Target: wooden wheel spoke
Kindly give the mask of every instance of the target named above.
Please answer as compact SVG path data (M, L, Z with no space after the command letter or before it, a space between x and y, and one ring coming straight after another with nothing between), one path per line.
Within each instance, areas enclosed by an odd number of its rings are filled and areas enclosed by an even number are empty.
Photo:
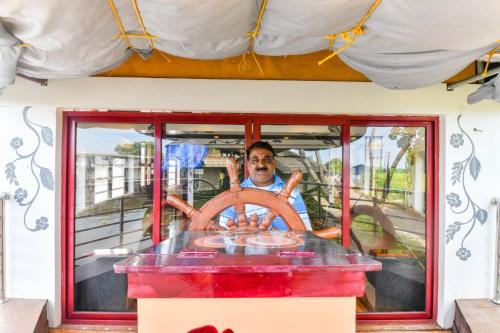
M238 225L239 225L243 226L248 224L245 209L245 205L244 203L240 203L234 205L236 213L236 218Z
M299 170L295 170L291 176L285 184L283 188L278 195L278 199L284 202L288 202L288 200L293 190L298 184L302 178L302 174ZM275 218L279 216L279 214L270 208L268 212L263 219L262 224L262 229L267 229L272 223Z
M199 211L195 208L193 207L187 202L179 197L175 195L168 195L166 198L166 202L170 205L180 210L184 213L185 213L188 219L192 219L199 215Z
M281 191L280 190L279 197L282 201L283 200L287 201L291 194L294 188L298 185L302 178L302 172L298 170L293 171L293 172Z
M226 167L230 181L230 191L233 192L237 192L241 190L240 181L238 177L238 171L236 159L234 157L230 157L226 159Z

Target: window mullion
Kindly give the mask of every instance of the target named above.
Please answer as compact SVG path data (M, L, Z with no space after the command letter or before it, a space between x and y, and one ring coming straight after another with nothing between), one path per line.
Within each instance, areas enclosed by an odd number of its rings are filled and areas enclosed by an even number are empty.
M161 202L161 190L162 184L161 180L162 144L162 123L159 121L154 121L154 172L153 195L153 225L152 232L153 244L158 244L161 240L161 228L160 224L162 203Z
M349 247L350 243L350 231L349 233L351 223L350 218L350 122L346 121L343 125L342 130L342 143L343 147L342 154L342 246Z

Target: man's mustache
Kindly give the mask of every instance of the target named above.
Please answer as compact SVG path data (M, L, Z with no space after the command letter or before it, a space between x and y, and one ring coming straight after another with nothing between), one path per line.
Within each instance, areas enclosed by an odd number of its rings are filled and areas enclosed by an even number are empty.
M262 167L260 168L256 168L256 171L266 171L269 169L266 167Z

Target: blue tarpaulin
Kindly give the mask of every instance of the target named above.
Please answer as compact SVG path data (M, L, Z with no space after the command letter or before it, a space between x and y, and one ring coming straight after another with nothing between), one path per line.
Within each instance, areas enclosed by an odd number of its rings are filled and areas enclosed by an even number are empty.
M162 168L165 172L169 165L169 160L175 160L180 162L180 168L197 168L201 167L206 156L208 152L207 146L196 144L187 144L184 143L180 144L170 144L165 146L164 161Z

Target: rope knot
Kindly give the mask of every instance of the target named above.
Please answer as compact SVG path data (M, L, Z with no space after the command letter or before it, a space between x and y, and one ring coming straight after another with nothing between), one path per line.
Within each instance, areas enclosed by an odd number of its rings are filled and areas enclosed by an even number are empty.
M364 32L363 28L361 28L363 27L359 25L355 27L352 31L354 35L358 36L363 34Z
M249 32L245 34L245 36L250 37L252 40L256 38L259 34L257 31L251 31L253 32Z
M342 52L349 47L354 43L358 36L364 34L364 30L362 26L372 14L379 5L382 0L375 0L375 1L368 11L363 17L360 22L349 31L347 31L337 34L330 34L325 37L330 40L329 50L333 52L323 59L318 61L318 65L321 65L325 62ZM336 50L333 49L335 39L339 34L346 43L345 45Z
M352 41L352 39L350 35L348 34L350 33L344 32L346 33L342 33L341 36L344 40L348 42Z

